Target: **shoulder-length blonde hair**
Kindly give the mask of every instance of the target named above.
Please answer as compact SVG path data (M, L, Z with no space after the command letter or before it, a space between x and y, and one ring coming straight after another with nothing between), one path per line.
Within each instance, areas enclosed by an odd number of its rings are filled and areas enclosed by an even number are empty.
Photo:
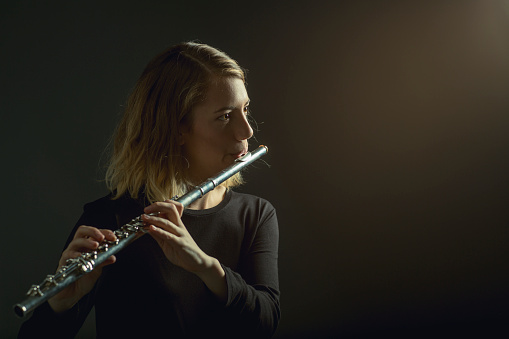
M185 42L172 47L157 56L146 66L128 99L123 117L116 129L113 140L113 149L106 173L106 185L113 194L114 200L128 193L132 198L145 197L151 202L164 200L185 194L191 184L186 177L187 162L183 155L179 140L179 135L183 124L189 124L189 114L196 103L203 98L209 81L213 76L241 78L246 83L245 71L231 58L223 52L208 45L191 42ZM242 184L242 177L238 173L222 184L228 188Z

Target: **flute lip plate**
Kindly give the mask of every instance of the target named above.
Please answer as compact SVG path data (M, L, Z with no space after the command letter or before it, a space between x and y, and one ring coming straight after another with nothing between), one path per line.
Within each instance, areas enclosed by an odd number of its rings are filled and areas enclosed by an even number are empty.
M246 154L241 157L238 158L234 161L237 162L244 162L249 161L249 160L252 156L252 152L247 152ZM260 145L258 148L258 149L262 147L265 148L266 152L268 152L268 147L264 145Z
M247 153L241 157L238 158L234 161L237 162L244 162L250 159L252 155L251 152L249 152Z

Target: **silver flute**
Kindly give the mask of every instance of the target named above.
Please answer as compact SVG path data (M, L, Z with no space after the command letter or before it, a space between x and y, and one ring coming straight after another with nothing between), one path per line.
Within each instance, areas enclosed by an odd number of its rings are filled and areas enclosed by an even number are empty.
M60 268L54 275L48 275L40 285L33 285L27 292L28 297L23 301L14 305L14 312L20 317L24 317L47 300L58 293L71 284L79 279L84 275L90 272L112 255L117 253L137 239L146 233L142 220L140 215L113 232L116 236L116 241L103 241L95 251L82 253L79 257L67 260L65 265ZM228 167L213 177L208 179L204 182L179 198L173 198L185 207L212 190L226 180L267 153L269 149L265 146L261 145L256 149L235 160L234 164Z

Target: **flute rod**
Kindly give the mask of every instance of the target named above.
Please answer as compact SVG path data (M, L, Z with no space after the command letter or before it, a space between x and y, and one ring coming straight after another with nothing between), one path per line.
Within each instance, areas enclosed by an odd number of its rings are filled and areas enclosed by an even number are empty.
M105 241L100 244L96 251L83 253L77 258L68 260L65 265L58 270L54 275L48 275L41 284L32 286L27 293L28 297L23 301L14 305L14 312L20 317L24 317L47 300L86 274L90 272L112 255L116 254L141 236L145 234L143 223L140 215L120 228L114 231L117 241ZM185 207L206 194L235 174L267 153L269 149L261 144L258 148L235 160L234 164L228 167L213 177L208 179L176 200Z

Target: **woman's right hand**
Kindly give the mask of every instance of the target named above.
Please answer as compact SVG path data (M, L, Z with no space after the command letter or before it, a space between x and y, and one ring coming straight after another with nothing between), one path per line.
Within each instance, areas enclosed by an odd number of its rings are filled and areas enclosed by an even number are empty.
M91 291L95 283L99 277L104 266L114 263L117 259L112 254L108 259L88 273L84 275L79 279L48 300L49 305L57 314L68 310L74 306L81 298ZM94 227L81 225L77 230L73 239L68 246L63 252L59 262L58 270L65 265L67 260L77 258L84 252L90 252L96 250L101 242L105 240L110 241L115 241L116 237L112 230L98 229Z

